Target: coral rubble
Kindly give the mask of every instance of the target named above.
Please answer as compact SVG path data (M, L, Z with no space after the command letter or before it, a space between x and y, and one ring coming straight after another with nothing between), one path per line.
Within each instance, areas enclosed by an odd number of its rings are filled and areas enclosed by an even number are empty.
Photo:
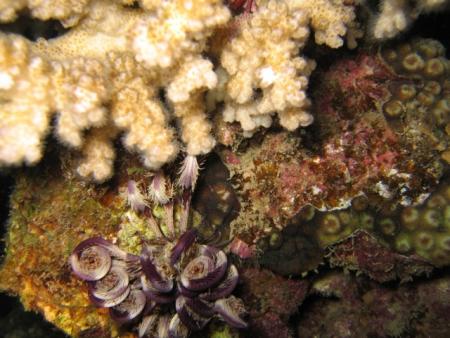
M290 316L294 314L302 303L308 293L310 283L307 281L296 281L287 279L274 275L268 270L248 269L243 271L242 277L244 285L242 291L244 303L248 304L250 315L250 328L251 332L254 336L269 337L290 337L292 333L287 322Z
M337 272L332 272L316 280L311 287L311 292L319 296L301 310L297 331L299 336L339 337L374 336L381 337L406 336L410 333L414 336L445 336L449 333L448 314L450 296L449 275L441 276L429 281L391 288L371 282L363 277L357 277Z

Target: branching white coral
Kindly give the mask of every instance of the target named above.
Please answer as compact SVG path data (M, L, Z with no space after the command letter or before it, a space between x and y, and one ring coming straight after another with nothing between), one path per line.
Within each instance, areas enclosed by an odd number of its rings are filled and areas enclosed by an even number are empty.
M42 20L55 19L61 20L66 26L70 26L76 23L84 13L90 0L55 0L51 1L47 0L2 0L0 7L0 21L4 22L13 20L17 17L17 13L21 10L28 8L33 16Z
M62 143L79 151L83 156L77 169L78 174L101 182L111 176L114 157L113 140L119 133L123 133L123 143L128 150L138 153L147 167L156 170L176 157L181 146L190 157L208 153L215 145L211 124L206 113L205 92L215 93L215 100L225 100L224 116L227 121L238 121L249 135L261 126L270 127L273 113L278 113L280 124L289 130L308 125L314 120L307 110L310 104L306 94L308 79L315 66L315 62L298 55L308 39L310 26L314 30L316 43L340 48L347 33L352 39L357 35L353 7L342 0L289 0L260 3L256 12L247 20L241 20L240 26L219 49L221 66L215 67L207 57L213 48L209 40L218 28L224 28L232 15L221 0L142 0L135 2L131 0L56 0L3 1L0 5L0 21L12 21L22 9L28 9L32 16L42 19L58 19L70 30L58 38L33 42L16 35L0 33L0 165L33 164L41 159L43 141L50 127L50 122L55 116L55 134ZM176 119L182 143L178 141L177 132L171 126L172 119Z
M310 19L310 23L315 35L315 42L319 44L325 44L332 48L340 48L343 44L343 37L346 35L349 28L354 29L356 25L354 21L355 19L354 7L350 5L346 5L346 3L350 4L351 2L343 0L291 0L288 1L289 7L295 10L301 10L306 11L308 16Z
M111 177L112 173L113 164L115 157L115 153L113 145L113 140L117 134L117 130L111 125L99 128L91 129L86 137L83 147L82 152L84 156L78 166L77 171L80 176L93 178L96 181L101 182Z
M134 38L133 45L137 60L144 63L149 67L158 66L164 68L170 67L173 63L191 53L198 54L198 51L204 49L205 38L211 34L213 28L223 25L229 20L230 14L227 8L223 6L221 0L173 0L171 1L163 1L157 9L155 15L150 15L143 18L139 23L136 29L137 33ZM154 1L145 1L146 6L155 7Z
M42 155L41 145L42 139L46 134L50 120L52 107L49 105L51 82L47 75L49 66L41 57L32 55L24 38L3 36L0 40L0 100L1 104L0 113L0 164L12 165L19 162L34 163L40 159Z
M266 6L261 6L248 20L244 20L240 25L237 37L229 41L225 46L221 55L221 63L225 71L221 73L222 78L220 82L224 94L225 107L223 113L226 122L238 121L248 136L261 126L266 128L271 125L271 115L277 113L282 126L289 130L294 130L300 126L306 126L312 123L313 117L308 112L310 103L306 95L309 77L315 66L315 62L304 57L298 56L299 51L303 48L309 36L309 27L314 28L316 44L326 44L334 49L342 46L344 37L350 26L354 33L355 26L354 6L347 6L343 0L288 0L284 1L269 1Z
M72 10L83 14L78 23L66 35L47 41L42 39L33 43L16 35L0 34L0 165L7 165L38 162L42 155L41 145L49 127L51 117L56 114L56 135L66 145L79 149L84 156L77 170L80 175L102 181L111 176L114 157L112 142L120 129L124 131L124 144L129 150L141 153L145 166L156 169L175 158L179 149L175 132L169 125L172 110L179 119L188 155L196 155L209 152L215 143L210 133L211 127L205 114L202 92L216 87L217 79L211 62L203 57L207 39L217 27L225 24L230 17L229 10L218 0L178 1L142 1L143 9L122 7L120 3L131 3L127 0L118 1L92 0L80 2ZM45 18L33 10L49 8L46 1L30 2L24 1L15 5L0 7L5 10L9 8L10 17L0 16L4 21L13 18L17 10L27 7L36 17ZM45 16L64 20L74 13L65 12L72 2L59 0ZM160 90L167 89L167 104L161 100Z
M373 36L377 39L388 39L393 37L407 28L421 13L435 11L439 10L445 7L449 2L448 0L428 0L416 1L411 4L411 1L401 0L383 0L380 8L380 12L373 25L372 32Z

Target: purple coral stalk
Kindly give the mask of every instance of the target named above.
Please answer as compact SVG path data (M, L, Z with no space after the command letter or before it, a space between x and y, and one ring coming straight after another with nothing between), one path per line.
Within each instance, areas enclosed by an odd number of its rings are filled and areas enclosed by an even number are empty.
M192 155L187 155L184 160L179 175L178 185L186 190L194 190L198 176L200 168L196 157Z
M152 200L156 203L163 205L165 211L166 217L165 216L166 225L169 231L169 237L173 239L175 236L175 229L173 221L173 199L172 201L173 190L172 186L166 180L162 172L159 172L154 175L152 182L149 187L149 195Z
M150 184L148 192L150 197L155 203L163 205L169 202L172 196L173 192L170 185L167 183L165 178L162 172L157 172L153 177L151 184Z
M148 205L138 186L138 184L133 180L129 180L127 184L127 201L131 208L135 211L139 211L141 212L145 210L145 209Z

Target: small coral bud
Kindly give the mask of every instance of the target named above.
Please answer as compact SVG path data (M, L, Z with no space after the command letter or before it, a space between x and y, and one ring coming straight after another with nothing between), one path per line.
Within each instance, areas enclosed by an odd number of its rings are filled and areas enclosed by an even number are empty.
M305 221L309 221L313 219L315 215L315 209L312 205L308 205L304 207L303 207L299 213L298 214L301 220Z
M396 61L398 58L398 53L395 51L391 49L390 49L383 50L382 55L382 56L386 61L391 63L392 62Z
M401 253L405 253L411 250L411 241L407 233L401 233L396 237L395 244L397 251L399 251Z
M340 221L343 225L348 225L352 222L352 218L353 218L351 213L347 211L339 211L337 214Z
M332 214L326 214L321 220L320 225L323 231L327 234L335 234L339 233L342 229L341 224L339 219L336 215Z
M436 108L437 108L447 113L449 113L450 111L450 100L446 99L442 99L436 103Z
M432 109L432 115L434 116L435 120L436 123L441 126L445 124L448 120L448 116L449 114L443 110L436 107Z
M438 42L434 40L428 39L426 40L420 40L420 41L416 47L416 48L422 55L428 59L431 58L442 56L445 51L443 45Z
M413 51L412 46L408 43L402 43L397 49L398 53L402 56L403 56L407 55Z
M442 223L442 219L440 214L438 210L432 209L426 209L422 215L422 223L423 227L432 228L438 228Z
M433 196L429 198L429 199L427 202L427 207L433 209L437 209L445 207L447 205L447 201L445 197L443 195L439 194L433 194Z
M405 56L402 62L402 65L404 69L410 72L417 72L424 68L425 64L424 60L421 57L421 56L416 53L413 52Z
M413 230L417 227L419 220L419 212L416 208L410 207L403 209L400 215L400 219L404 227L409 230Z
M435 97L432 93L423 91L417 95L417 100L422 104L426 106L431 106L435 101Z
M420 232L415 235L415 246L417 250L420 250L427 251L434 247L434 239L432 235L430 233L426 232Z
M372 229L374 225L375 221L374 216L367 212L362 212L359 217L359 221L361 228L368 229Z
M435 58L428 60L425 65L424 74L426 77L433 78L438 77L444 74L445 70L445 62L443 59L439 58Z
M364 211L368 206L368 198L365 196L356 196L352 201L352 208L357 211Z
M396 229L396 225L394 221L392 219L388 218L384 218L379 222L379 226L382 233L387 236L391 236L395 234Z
M439 247L444 250L449 251L450 251L450 236L447 234L438 234L437 237L437 242Z
M138 184L133 180L129 180L127 186L127 202L130 207L135 211L143 211L148 205L138 186Z
M194 190L197 179L198 178L199 168L198 162L195 156L191 155L187 155L184 160L182 167L179 174L180 174L178 182L178 185L184 189L188 190L189 189Z
M386 102L383 106L383 110L384 114L388 117L395 118L400 117L404 112L404 108L401 102L397 100L391 100Z
M441 93L442 89L440 83L436 81L430 81L426 82L424 87L423 89L428 92L429 92L434 95L438 95Z
M397 95L400 100L403 101L409 100L413 98L416 94L417 91L416 90L415 86L414 86L410 84L404 84L400 85L397 91Z
M272 233L269 239L269 244L272 249L277 249L282 245L283 241L283 236L278 232L274 232L276 233Z

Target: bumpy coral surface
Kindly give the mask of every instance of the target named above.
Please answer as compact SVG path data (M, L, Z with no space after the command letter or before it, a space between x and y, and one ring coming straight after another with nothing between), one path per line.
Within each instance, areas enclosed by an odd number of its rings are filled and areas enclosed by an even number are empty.
M223 114L227 121L239 120L247 132L253 132L260 126L269 127L273 113L278 113L282 125L290 130L310 124L313 119L307 111L309 104L305 91L314 63L296 55L308 39L310 25L315 31L317 44L325 43L334 48L341 46L348 27L355 27L354 7L342 1L322 1L317 7L314 1L271 1L256 5L251 20L244 15L228 26L231 14L227 6L219 0L173 1L86 0L81 2L60 0L51 4L45 1L5 1L0 7L0 22L14 21L21 10L28 9L34 18L59 20L69 31L48 41L40 37L35 43L15 34L0 33L0 165L34 164L41 159L44 140L49 131L52 118L56 117L55 134L63 144L79 151L82 155L76 170L80 176L102 182L112 177L115 155L113 141L122 131L124 147L140 154L147 168L156 169L173 160L181 148L191 155L207 154L215 146L203 93L210 92L209 105L224 98L227 103ZM220 28L227 32L223 43L210 43L208 39ZM171 121L177 119L180 137L186 147L179 146ZM223 67L215 67L208 55L218 54ZM252 100L256 90L263 90L262 100Z
M78 167L78 174L101 181L111 177L114 157L113 140L119 131L125 131L124 143L127 148L141 154L147 167L156 169L176 156L178 148L173 129L169 127L169 111L179 119L182 138L189 154L196 155L209 152L216 143L210 134L210 125L205 114L201 93L216 86L217 80L212 63L200 54L205 51L205 41L215 28L225 24L230 17L228 9L218 1L171 2L143 3L142 8L136 9L113 2L97 0L85 5L79 4L82 14L78 23L65 34L54 39L31 42L17 35L5 34L0 35L1 107L0 165L8 165L22 163L35 164L42 156L42 142L48 131L52 115L57 114L56 135L64 144L80 150L85 156ZM43 16L60 18L74 15L77 9L62 3L54 4L56 10ZM166 105L160 98L160 88L165 88ZM34 4L39 14L40 4ZM90 128L88 136L83 133Z
M91 305L81 282L72 276L67 260L70 252L83 239L96 233L107 237L114 236L120 227L120 215L125 209L124 199L112 193L114 189L103 188L98 191L84 187L81 183L60 175L50 175L44 168L34 171L35 180L28 176L17 177L15 192L11 200L11 215L6 256L2 263L0 283L2 290L19 295L24 307L29 310L39 311L48 320L68 334L75 336L89 333L101 336L117 335L117 327L112 328L106 312L95 308ZM55 178L52 182L42 179L42 175ZM73 292L79 288L80 292Z
M243 271L242 277L244 285L242 289L242 293L244 301L248 305L250 314L250 335L264 337L291 337L293 332L289 327L288 320L297 310L302 303L308 293L310 283L308 281L290 280L274 275L270 271L251 268Z
M446 167L445 160L448 141L447 128L448 119L447 60L443 56L443 47L438 42L430 40L419 40L396 47L404 53L392 51L391 57L398 61L387 61L388 51L363 52L354 58L341 60L335 63L324 73L318 72L320 79L315 98L315 126L303 132L299 138L283 132L275 131L260 135L246 147L238 147L242 140L234 127L219 129L220 141L229 147L222 149L221 155L231 174L241 197L241 213L231 226L239 233L245 233L247 242L251 243L275 231L283 229L298 212L308 204L322 210L347 208L353 198L364 194L377 205L399 203L404 206L423 202L442 176ZM323 246L334 241L341 228L337 227L317 240ZM419 61L418 68L406 69L409 58ZM392 101L398 106L398 115L391 109ZM413 96L405 97L407 90L414 91ZM333 223L328 215L324 221ZM398 65L402 60L405 64L402 68Z
M317 279L311 287L311 293L316 295L315 299L309 304L300 309L300 318L297 329L298 336L343 337L375 336L380 337L407 336L411 334L415 336L445 336L449 333L448 319L448 311L450 303L449 275L445 275L429 281L413 283L393 288L376 284L363 277L356 277L337 272L333 272Z
M362 230L357 232L345 240L330 247L327 256L332 266L339 266L366 274L373 279L379 282L384 282L397 279L404 281L409 280L415 275L429 274L433 269L432 265L417 257L409 257L398 254L378 243L376 239L365 231Z
M306 95L308 79L315 66L315 62L298 54L306 44L310 33L309 26L315 31L315 41L319 44L325 44L333 48L341 47L348 29L355 26L354 6L348 5L343 1L270 1L250 16L242 18L237 24L238 28L227 34L237 35L226 42L220 55L221 65L219 69L219 87L223 86L224 96L214 92L216 101L224 101L223 119L228 122L238 121L248 137L260 127L268 128L272 123L272 116L275 111L278 115L280 125L289 130L294 130L301 126L312 124L313 118L309 111L310 102Z

